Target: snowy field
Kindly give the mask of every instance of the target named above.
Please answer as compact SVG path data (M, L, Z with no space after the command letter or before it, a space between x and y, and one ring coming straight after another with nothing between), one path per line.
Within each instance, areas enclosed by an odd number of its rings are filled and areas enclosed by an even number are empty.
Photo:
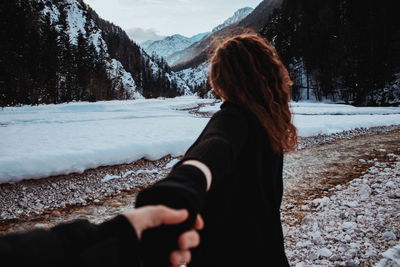
M209 120L192 115L183 109L193 108L200 104L206 104L214 101L188 97L180 97L173 99L159 99L103 102L91 103L86 102L54 105L31 106L4 108L0 112L0 183L15 182L23 179L38 178L74 172L82 172L87 169L107 165L112 165L132 162L143 157L154 160L169 154L177 156L182 155L194 141ZM299 136L311 136L321 134L329 134L355 128L400 124L400 107L382 108L360 108L344 105L312 103L293 103L294 121L299 131ZM219 104L203 107L198 111L212 113L219 109Z

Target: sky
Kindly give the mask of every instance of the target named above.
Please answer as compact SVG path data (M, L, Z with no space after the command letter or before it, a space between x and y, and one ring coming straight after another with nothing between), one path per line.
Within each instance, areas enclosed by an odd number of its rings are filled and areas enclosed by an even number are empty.
M124 29L128 34L132 38L139 43L148 40L156 40L168 35L179 34L190 37L199 33L208 32L220 24L226 19L233 15L236 10L247 6L255 8L263 0L158 0L83 0L88 4L104 19L110 21Z

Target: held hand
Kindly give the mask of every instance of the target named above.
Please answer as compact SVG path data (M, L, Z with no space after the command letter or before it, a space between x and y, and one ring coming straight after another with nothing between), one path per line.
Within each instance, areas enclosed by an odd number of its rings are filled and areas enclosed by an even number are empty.
M165 224L168 225L181 223L187 219L188 215L187 210L176 210L160 205L155 206L147 206L127 211L123 215L128 218L135 230L139 239L140 239L144 230ZM178 237L179 250L172 252L170 256L170 259L172 266L178 266L190 262L191 258L190 249L198 246L200 241L199 234L195 230L199 230L200 230L204 227L204 223L201 217L198 215L195 223L194 230L189 231L186 232Z
M204 223L200 215L197 215L196 220L194 227L194 230L190 231L184 233L179 237L178 242L180 250L172 252L170 256L170 261L173 267L178 267L191 261L191 254L189 249L193 248L198 246L200 242L200 238L199 235L196 230L200 230L204 228Z

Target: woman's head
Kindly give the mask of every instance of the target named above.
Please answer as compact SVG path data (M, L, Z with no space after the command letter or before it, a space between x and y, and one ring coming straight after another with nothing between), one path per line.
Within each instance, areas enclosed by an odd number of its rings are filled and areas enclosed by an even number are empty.
M297 142L296 127L291 123L292 116L289 108L290 92L292 83L287 70L283 64L274 48L266 39L255 33L251 32L237 35L226 40L217 47L211 59L211 67L209 79L211 86L217 95L228 101L245 106L256 115L267 133L274 151L281 153L295 149Z

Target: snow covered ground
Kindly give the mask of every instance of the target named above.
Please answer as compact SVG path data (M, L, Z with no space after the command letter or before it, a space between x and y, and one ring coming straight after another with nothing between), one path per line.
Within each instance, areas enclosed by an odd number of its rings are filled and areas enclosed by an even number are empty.
M32 178L37 178L82 171L100 166L127 163L141 158L156 159L169 154L182 155L200 133L208 120L191 114L182 109L194 108L199 104L206 104L214 101L209 99L200 99L190 96L171 99L141 99L126 101L116 101L89 103L85 102L55 105L30 106L5 108L0 111L0 183L11 182ZM311 136L321 134L329 134L360 127L384 126L396 124L400 124L400 108L360 108L344 105L309 103L293 103L294 121L299 130L300 136ZM198 111L212 113L219 109L219 104L203 107Z

